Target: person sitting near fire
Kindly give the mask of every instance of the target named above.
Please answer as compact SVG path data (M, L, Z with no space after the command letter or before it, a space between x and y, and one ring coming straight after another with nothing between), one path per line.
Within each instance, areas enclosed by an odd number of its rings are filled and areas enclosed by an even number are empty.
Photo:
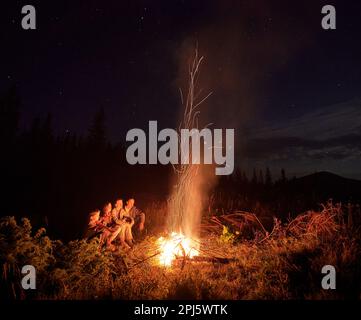
M116 224L122 224L122 220L124 211L123 204L123 200L121 199L117 199L115 202L114 206L112 210L112 218Z
M101 238L101 243L102 243L106 242L107 248L112 251L114 251L115 247L112 243L113 241L121 231L123 224L119 223L117 223L113 217L113 212L111 203L109 201L103 208L103 215L101 221L105 226L102 233ZM116 210L121 210L120 206L123 202L119 202L117 205Z
M133 219L133 224L135 227L136 233L142 233L144 229L145 219L145 213L136 207L135 206L135 199L131 198L127 200L126 205L124 208L125 214L127 216Z
M101 211L99 210L98 209L90 213L89 217L89 221L87 230L85 234L85 238L89 240L97 236L100 236L100 246L102 246L107 240L112 232L112 230L108 227L110 219L109 218L109 203L107 203L103 208L102 212L103 214L104 215L100 216Z
M128 217L123 207L123 199L117 199L114 207L112 211L112 218L114 222L119 228L114 228L114 232L110 235L109 242L112 243L119 235L120 242L122 246L128 249L132 247L133 243L133 239L131 231L134 222L132 218Z
M111 223L112 221L112 206L110 202L108 202L103 206L102 213L102 217L101 217L103 222L107 225Z
M85 238L89 240L101 234L105 226L103 224L100 220L100 210L97 209L89 214L89 220L88 227L85 234Z

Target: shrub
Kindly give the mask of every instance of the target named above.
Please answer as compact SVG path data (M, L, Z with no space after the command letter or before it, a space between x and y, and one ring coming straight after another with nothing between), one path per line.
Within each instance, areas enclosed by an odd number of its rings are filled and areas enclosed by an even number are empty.
M18 225L14 217L5 217L0 219L0 262L2 273L2 289L1 296L6 299L10 297L18 299L25 298L25 294L20 285L22 276L20 271L24 265L33 265L37 271L37 283L39 290L43 289L47 282L47 274L53 267L56 261L53 254L53 247L55 242L50 240L45 234L45 229L41 228L32 236L32 228L29 220L25 218L21 219L21 224Z
M165 268L157 264L157 236L149 236L138 242L130 252L125 253L119 252L113 253L100 249L98 238L91 241L77 240L64 244L59 241L52 241L45 234L45 229L40 229L33 234L29 219L22 219L19 225L13 217L5 217L0 220L0 261L2 269L1 298L58 299L356 299L361 298L361 236L357 225L345 224L342 206L329 203L318 212L311 211L297 217L286 224L282 224L280 220L274 219L273 231L267 232L262 226L247 228L243 213L242 227L254 232L253 237L242 238L242 233L236 236L227 226L223 226L222 234L209 234L202 240L201 255L210 258L215 257L224 258L224 264L216 260L202 261L192 261L186 260L169 268ZM26 294L20 287L21 267L26 264L35 265L37 272L37 290ZM325 290L321 288L322 266L332 264L337 269L337 290ZM253 227L256 216L249 220Z

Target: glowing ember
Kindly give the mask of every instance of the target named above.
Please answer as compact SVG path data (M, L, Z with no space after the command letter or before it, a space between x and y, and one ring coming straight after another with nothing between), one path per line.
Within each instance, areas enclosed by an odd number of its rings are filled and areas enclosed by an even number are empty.
M178 257L187 256L185 257L191 258L199 254L198 249L198 244L193 240L184 236L183 234L172 232L170 236L166 238L165 237L161 237L158 239L159 249L160 250L159 261L160 264L166 266L172 266L172 261Z

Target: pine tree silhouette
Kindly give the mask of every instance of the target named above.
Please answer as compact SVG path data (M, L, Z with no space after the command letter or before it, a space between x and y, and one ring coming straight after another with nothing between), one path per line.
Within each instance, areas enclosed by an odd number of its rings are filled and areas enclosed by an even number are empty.
M264 179L263 170L261 169L259 173L259 179L258 180L259 184L263 185L264 183Z
M248 183L248 181L249 183L248 178L245 171L243 171L242 175L242 179L244 183Z
M255 167L253 170L253 174L251 182L252 182L252 184L256 185L258 182L256 171Z
M87 141L90 148L90 149L95 150L100 150L105 148L107 140L106 135L105 114L104 108L100 108L96 113L94 117L93 121L89 129L89 131Z
M287 179L286 177L285 170L283 167L281 170L281 182L282 184L286 183Z
M265 182L266 186L271 186L272 184L272 178L271 173L269 167L266 168Z
M13 142L16 136L18 128L19 120L20 99L17 93L16 87L13 87L5 93L0 97L0 140L1 144L8 144Z

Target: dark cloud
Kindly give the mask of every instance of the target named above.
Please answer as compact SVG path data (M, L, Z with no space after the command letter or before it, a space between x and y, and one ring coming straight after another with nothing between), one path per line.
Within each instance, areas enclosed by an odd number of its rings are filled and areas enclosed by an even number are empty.
M266 123L251 127L243 137L239 134L239 140L244 141L237 155L238 164L250 172L253 167L262 167L269 166L277 173L281 167L286 167L291 174L298 176L321 170L326 170L350 177L359 177L361 158L361 134L360 130L361 116L361 100L353 100L321 108L316 108L312 111L304 113L287 121L280 121L276 123Z
M243 157L258 159L291 159L296 160L300 158L317 159L345 159L355 157L360 157L361 145L361 134L360 130L361 114L361 103L359 99L347 102L338 104L306 113L287 121L288 122L255 127L250 131L242 150Z
M243 156L251 158L262 158L264 159L277 157L282 158L296 158L295 156L309 157L314 158L325 158L329 157L335 159L340 159L349 157L355 155L355 152L361 151L361 134L353 134L322 140L310 139L306 139L295 137L284 137L264 139L253 139L249 140L243 150Z

